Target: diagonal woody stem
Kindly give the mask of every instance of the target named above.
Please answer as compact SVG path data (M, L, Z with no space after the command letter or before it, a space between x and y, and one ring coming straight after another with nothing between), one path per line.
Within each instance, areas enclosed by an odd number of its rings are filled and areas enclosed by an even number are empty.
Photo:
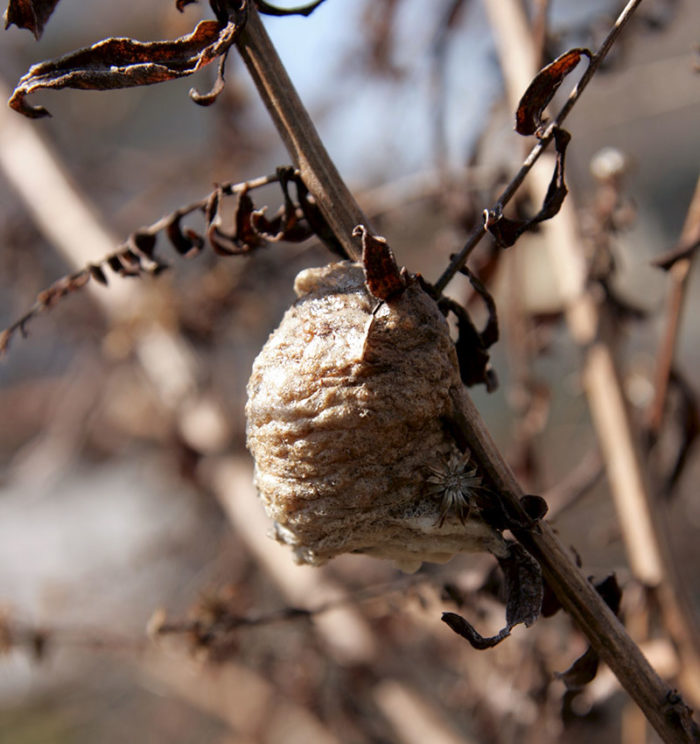
M463 390L453 401L456 426L471 452L500 496L506 509L522 526L512 525L511 530L519 541L540 563L544 577L562 605L575 621L594 649L607 664L666 744L690 744L697 741L697 731L690 711L675 690L671 689L657 674L616 617L573 561L571 552L564 548L549 525L539 522L532 524L520 504L523 492L511 470L497 447L469 395Z
M533 147L517 173L499 196L494 209L506 206L513 197L534 165L553 139L555 129L561 125L569 114L626 24L642 0L630 0L622 11L598 50L592 57L586 70L579 82L572 91L559 113L549 125L543 135ZM473 232L460 252L454 256L450 264L434 285L436 290L441 293L450 281L465 264L468 258L486 233L485 227L480 227Z
M454 402L457 428L512 513L520 516L523 527L513 526L512 531L541 564L545 577L561 603L579 625L593 647L606 662L667 744L689 744L697 739L690 711L654 671L624 628L576 565L550 528L541 522L528 527L528 518L520 506L522 490L492 439L470 397L464 392ZM328 156L308 115L297 95L255 11L252 7L249 22L238 43L239 50L297 167L336 236L354 259L358 253L350 237L355 224L369 224ZM641 0L630 0L565 105L499 199L501 207L510 200L553 137L554 128L562 123ZM436 284L440 292L462 266L484 233L478 230Z
M339 174L335 165L329 156L265 29L252 2L248 12L248 20L237 41L238 49L285 145L295 167L299 169L302 179L317 203L328 225L349 256L354 260L359 260L360 255L357 243L352 237L352 231L358 225L370 226L369 221Z

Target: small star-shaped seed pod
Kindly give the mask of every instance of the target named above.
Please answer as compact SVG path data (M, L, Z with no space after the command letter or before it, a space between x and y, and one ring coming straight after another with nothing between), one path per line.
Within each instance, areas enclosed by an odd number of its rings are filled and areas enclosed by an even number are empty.
M436 304L417 281L408 282L403 292L382 304L368 291L362 265L346 262L300 272L294 285L299 300L289 309L255 361L248 386L247 439L256 464L256 484L269 516L276 522L275 537L293 548L298 561L317 565L345 552L364 553L394 560L405 570L416 570L422 561L445 562L455 553L487 550L503 556L506 546L499 532L484 522L471 502L471 488L482 487L475 464L459 451L445 424L452 411L451 393L462 387L456 355L446 322Z

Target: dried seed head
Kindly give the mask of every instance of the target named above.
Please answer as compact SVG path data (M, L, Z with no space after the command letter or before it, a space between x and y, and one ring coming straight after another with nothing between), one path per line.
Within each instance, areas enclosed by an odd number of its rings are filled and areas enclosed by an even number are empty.
M463 507L467 488L478 486L476 471L465 463L443 423L451 413L450 391L461 386L457 360L445 320L433 301L415 281L398 297L376 308L376 301L367 291L362 266L344 262L299 273L294 287L300 299L289 309L255 361L248 387L248 445L256 461L256 484L269 515L276 521L276 539L292 546L299 561L318 565L343 552L360 552L393 559L405 568L416 569L422 560L443 562L457 552L479 550L503 551L501 535ZM457 479L440 488L439 475L446 462Z

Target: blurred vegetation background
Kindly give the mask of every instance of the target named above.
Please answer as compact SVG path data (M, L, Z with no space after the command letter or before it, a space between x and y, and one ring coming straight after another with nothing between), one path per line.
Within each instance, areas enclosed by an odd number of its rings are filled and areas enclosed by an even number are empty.
M487 634L504 624L498 581L488 556L462 556L406 577L389 564L349 555L318 570L293 566L291 554L264 536L269 526L256 500L245 442L245 387L252 360L293 299L293 278L300 269L332 260L325 248L312 242L273 245L250 256L220 258L207 251L188 261L162 250L173 269L155 279L122 279L73 295L30 324L28 339L15 338L0 366L0 698L0 741L15 744L110 742L519 742L655 742L608 672L571 701L557 677L586 649L585 641L562 613L522 630L496 649L477 653L439 622L441 610L460 611ZM477 1L329 0L308 18L271 18L264 21L337 166L404 266L434 281L523 160L523 140L512 131L513 110L505 101L501 68L486 7ZM38 92L54 118L25 123L12 111L0 115L3 144L38 179L30 198L19 194L3 155L0 167L0 328L23 314L40 291L76 267L82 254L97 259L138 228L209 192L216 182L254 179L289 161L239 58L230 54L225 90L211 108L196 107L186 96L190 87L207 90L213 72L159 86L107 92ZM647 313L645 319L620 325L617 350L632 413L640 421L654 394L654 371L665 323L668 276L649 262L677 244L699 174L700 102L697 53L700 6L691 0L645 2L570 117L567 180L591 266L602 229L615 265L615 296ZM484 241L471 263L495 293L503 333L492 360L502 385L494 394L474 389L475 401L528 491L549 498L554 526L597 581L614 571L625 591L623 614L664 676L677 681L683 665L630 568L580 383L581 355L561 322L562 302L538 233L501 255ZM114 35L151 39L183 36L207 10L202 3L177 14L173 3L83 3L61 0L40 42L13 26L0 44L0 83L6 95L31 64ZM544 17L543 62L576 45L596 49L620 9L618 2L526 2L531 21ZM700 462L693 448L666 508L675 558L695 614L700 608L697 483ZM37 216L44 204L78 196L106 238L100 245L74 230L75 251L59 245ZM690 391L700 390L696 273L692 274L675 358ZM74 188L71 196L52 191L18 126L36 131ZM603 224L606 181L591 172L594 161L599 169L623 164L613 186L614 218ZM448 288L484 322L463 276ZM668 460L680 446L683 427L671 426L663 443ZM272 187L255 200L276 209L280 197ZM688 396L673 420L694 414ZM513 207L521 213L537 209L523 197Z

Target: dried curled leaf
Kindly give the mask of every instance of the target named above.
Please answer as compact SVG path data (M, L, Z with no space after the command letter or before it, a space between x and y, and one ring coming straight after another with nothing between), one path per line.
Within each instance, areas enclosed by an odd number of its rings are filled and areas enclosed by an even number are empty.
M300 242L312 236L313 231L308 223L304 223L299 211L293 202L289 192L289 182L297 177L289 168L278 168L278 175L284 199L284 205L272 220L267 219L265 207L255 210L251 215L251 223L254 230L268 242L276 242L281 241Z
M183 230L181 224L182 216L176 213L168 222L165 229L168 238L171 244L180 255L186 258L191 258L198 254L202 249L204 245L204 239L192 229L187 228Z
M555 94L564 79L578 64L582 55L591 59L593 54L586 48L576 48L568 51L540 70L532 81L520 100L516 113L516 131L522 135L531 135L540 132L544 124L542 116L544 110Z
M528 628L536 621L540 614L543 597L543 582L539 564L518 543L508 543L508 553L497 558L505 579L506 603L506 626L494 636L484 637L464 618L453 612L444 612L441 619L455 632L466 639L476 649L483 650L497 645L510 635L512 628L522 623Z
M557 157L554 171L542 207L534 217L526 220L511 219L503 216L501 208L485 212L485 227L502 249L512 246L523 233L534 228L538 224L555 216L559 211L568 192L565 180L565 158L566 150L571 138L570 134L565 130L556 127L554 131L554 138Z
M26 96L40 88L59 89L67 87L81 89L102 90L154 84L193 74L226 52L234 42L244 22L244 12L224 24L214 21L203 21L189 34L174 40L142 42L127 38L111 38L52 60L33 65L18 83L9 102L11 108L31 118L38 118L51 115L44 107L27 104ZM212 102L210 97L204 97L204 103Z
M5 15L5 27L6 29L13 24L20 28L26 29L31 31L38 40L41 36L45 26L59 1L60 0L10 0Z
M472 647L478 650L484 650L493 647L497 645L510 635L510 630L504 627L497 635L489 637L484 637L464 618L456 613L450 612L444 612L440 619L447 624L453 631L468 641Z
M296 178L295 182L297 189L298 201L303 214L309 226L313 232L324 244L329 250L342 259L348 259L349 257L344 248L331 229L321 211L301 178Z
M0 336L0 357L17 331L25 334L28 322L68 294L82 287L84 283L92 279L103 285L108 285L108 269L124 277L136 277L144 274L157 275L169 267L156 253L158 235L163 231L178 255L188 258L198 255L205 246L205 238L192 228L183 226L183 220L196 212L203 212L207 237L212 248L217 254L225 256L245 254L262 247L271 241L300 242L313 234L313 228L305 219L306 213L301 205L292 201L288 187L290 182L296 183L300 196L307 193L298 172L289 167L278 168L276 174L237 184L228 183L220 185L208 197L178 209L150 226L137 230L117 250L98 261L87 265L79 272L63 277L39 297L34 306ZM280 214L270 222L265 216L265 208L256 209L250 194L255 189L275 182L280 184L284 198L284 206ZM226 197L238 196L238 202L233 224L229 227L224 226L222 203ZM317 214L320 230L329 230L326 222Z
M483 299L488 313L486 325L482 331L478 331L471 318L467 309L449 297L440 297L439 304L445 314L452 312L457 319L458 337L455 345L460 368L461 379L467 387L482 383L485 384L488 392L493 392L498 386L498 379L490 364L490 355L488 349L499 339L499 326L495 302L483 283L465 266L459 271L468 277L476 295Z
M486 385L486 389L490 392L496 389L498 384L497 379L490 365L490 355L481 335L474 324L467 310L455 301L447 297L442 297L439 302L441 308L445 314L452 312L457 320L458 337L455 345L462 382L469 387L482 383Z
M390 301L402 294L406 289L407 279L398 267L392 251L384 237L372 235L364 225L357 225L353 231L353 237L361 237L362 243L362 261L365 271L366 285L371 295L380 300Z
M572 692L578 692L595 678L598 670L599 662L599 656L590 646L585 653L576 659L566 671L557 675L566 685L567 691Z
M599 665L599 655L590 645L585 652L573 662L571 666L564 672L556 675L566 684L567 690L563 700L563 707L565 716L570 713L573 700L581 693L585 686L595 678ZM596 590L616 616L619 612L622 595L622 591L614 574L613 574L595 585Z

